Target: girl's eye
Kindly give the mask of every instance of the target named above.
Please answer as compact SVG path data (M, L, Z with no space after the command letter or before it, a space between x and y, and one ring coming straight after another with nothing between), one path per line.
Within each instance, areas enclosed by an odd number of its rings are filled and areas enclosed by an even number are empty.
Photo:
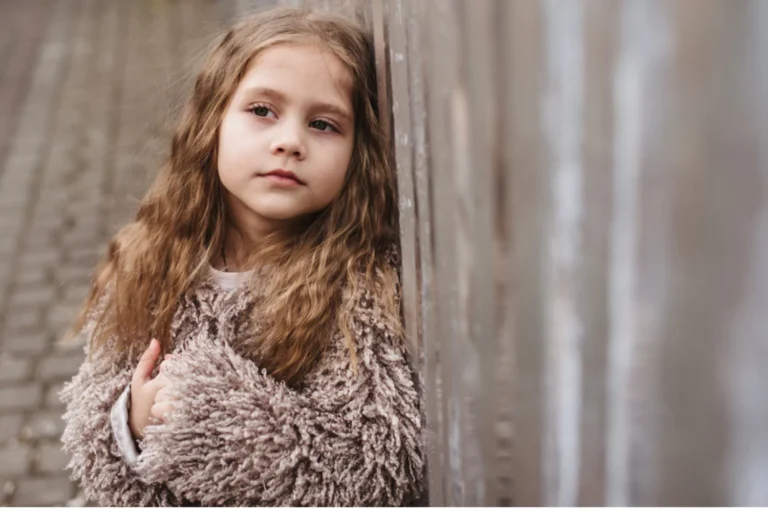
M269 117L270 115L274 116L274 113L267 107L263 105L254 105L249 108L250 112L259 117Z
M338 129L330 123L326 121L320 120L315 120L310 123L309 126L320 131L329 131L338 132Z

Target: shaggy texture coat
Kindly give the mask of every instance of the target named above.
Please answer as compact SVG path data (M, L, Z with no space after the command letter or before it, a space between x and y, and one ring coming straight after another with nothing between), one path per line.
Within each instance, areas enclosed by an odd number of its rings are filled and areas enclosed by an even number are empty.
M242 287L226 293L210 280L182 298L172 326L173 352L181 355L166 366L179 397L167 423L147 428L135 467L128 464L119 451L110 424L110 410L131 379L142 349L118 358L110 354L108 345L83 364L75 377L65 386L60 395L67 407L62 442L71 459L69 467L88 499L104 506L311 506L406 505L421 494L423 469L419 399L408 363L404 340L386 327L371 296L359 299L353 327L358 359L356 374L342 336L336 335L329 349L298 388L293 388L273 379L258 367L258 351L249 322L254 298Z

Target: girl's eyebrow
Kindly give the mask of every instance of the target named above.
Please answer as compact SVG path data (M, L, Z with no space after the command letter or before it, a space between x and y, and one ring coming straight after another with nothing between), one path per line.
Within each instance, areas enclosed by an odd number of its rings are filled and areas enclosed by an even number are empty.
M254 95L267 97L272 99L277 102L286 103L286 96L281 92L268 87L258 86L254 87L246 88L243 92L244 96L249 97ZM316 111L325 112L336 115L346 120L351 122L352 118L347 109L331 103L321 102L317 102L312 105L311 111Z
M248 97L255 95L263 96L268 97L276 101L280 102L284 102L286 98L284 94L274 89L267 87L257 86L247 88L243 91L244 95Z
M333 104L327 103L315 103L312 108L313 111L324 112L335 115L339 117L344 120L351 122L353 117L348 113L346 109Z

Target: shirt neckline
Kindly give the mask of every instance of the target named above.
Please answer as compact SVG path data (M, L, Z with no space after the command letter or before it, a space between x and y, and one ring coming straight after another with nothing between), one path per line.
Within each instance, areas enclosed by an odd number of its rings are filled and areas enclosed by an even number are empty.
M209 270L216 284L225 291L232 291L250 279L254 272L255 271L235 272L227 272L217 269L210 265L209 266Z

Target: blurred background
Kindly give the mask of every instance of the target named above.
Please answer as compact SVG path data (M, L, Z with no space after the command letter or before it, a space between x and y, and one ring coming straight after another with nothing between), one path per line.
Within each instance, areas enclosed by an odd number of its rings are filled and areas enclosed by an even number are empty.
M56 391L76 372L84 357L82 346L60 344L87 293L90 275L110 236L131 218L140 199L168 151L172 121L205 46L226 21L223 3L210 0L0 0L0 504L27 506L82 504L64 469L67 461L58 442L63 426Z
M62 428L56 392L83 362L83 346L60 343L88 289L88 279L111 234L128 220L167 152L172 123L212 35L244 12L280 3L314 6L352 14L373 30L382 110L397 164L403 261L403 314L422 391L430 505L768 505L768 168L768 3L764 0L463 0L0 0L0 492L2 505L86 505L69 479L58 441Z

